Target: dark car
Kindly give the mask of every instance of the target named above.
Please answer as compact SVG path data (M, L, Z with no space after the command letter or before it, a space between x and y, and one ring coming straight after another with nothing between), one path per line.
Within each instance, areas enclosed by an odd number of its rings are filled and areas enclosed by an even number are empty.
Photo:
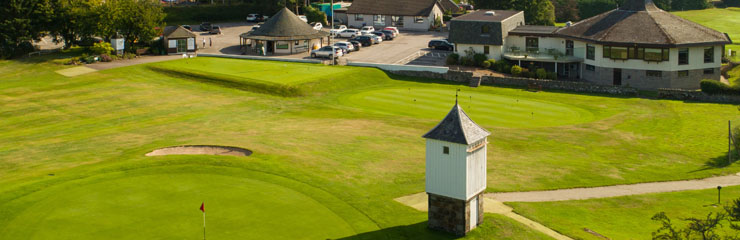
M387 37L383 40L393 40L396 36L393 31L389 30L381 30L380 32L384 33L386 36Z
M375 31L371 33L373 34L380 37L384 40L389 40L391 39L390 36L389 36L385 33L381 31Z
M359 51L361 49L362 45L362 43L358 41L350 40L349 42L354 46L355 50L355 51Z
M200 31L210 31L212 28L212 24L209 22L202 22L199 27L200 29Z
M373 43L372 37L364 35L362 36L358 36L352 39L349 40L351 41L355 41L360 42L362 46L371 46Z
M216 25L214 25L210 28L212 29L208 32L211 34L220 34L222 33L221 30L220 26Z
M453 51L454 49L454 45L445 40L432 40L428 43L428 47L432 49L443 50Z

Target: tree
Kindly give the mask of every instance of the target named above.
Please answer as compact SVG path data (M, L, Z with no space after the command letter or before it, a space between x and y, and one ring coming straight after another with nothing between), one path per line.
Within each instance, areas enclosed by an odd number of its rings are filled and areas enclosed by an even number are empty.
M328 26L327 16L324 12L310 6L305 6L304 8L304 12L308 22L318 22L322 23L323 26Z
M44 34L44 32L49 30L49 26L54 15L53 0L1 0L0 5L0 43L0 58L7 58L28 52L33 50L32 40L39 40Z
M524 11L526 24L537 25L554 25L555 21L555 12L553 4L548 0L476 0L471 2L479 9L503 9Z
M651 219L661 223L661 228L651 234L654 240L690 240L697 239L708 240L731 239L737 239L737 233L740 229L739 221L740 223L740 199L736 199L729 205L724 208L725 212L712 213L711 211L704 219L696 218L687 218L682 220L689 222L685 228L680 229L673 225L669 217L664 212L656 213ZM728 222L731 229L735 231L735 235L731 235L721 236L717 230L721 227L723 222Z
M551 0L555 10L555 20L558 22L577 21L580 19L578 15L578 4L577 0Z
M579 15L582 19L586 19L600 14L617 8L617 2L613 0L578 0L578 5Z
M160 34L161 30L156 29L163 25L164 14L161 5L155 1L143 0L108 0L102 7L100 13L100 20L98 23L99 34L106 39L110 39L119 34L125 38L126 44L126 50L129 51L135 42L142 42L146 43L150 41Z
M78 38L83 39L90 38L97 33L97 23L99 16L98 10L103 3L101 0L57 0L54 5L56 12L50 32L53 37L55 42L63 42L65 48L70 48Z
M672 0L671 7L671 9L675 11L694 10L705 9L709 7L710 5L707 1L703 0Z

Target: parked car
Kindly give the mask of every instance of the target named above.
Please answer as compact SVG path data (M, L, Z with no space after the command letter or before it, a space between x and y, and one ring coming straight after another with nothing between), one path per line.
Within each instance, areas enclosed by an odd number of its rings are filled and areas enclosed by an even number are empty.
M345 42L337 42L333 45L341 48L347 51L344 51L348 53L355 51L356 51L352 43L344 41Z
M391 30L381 30L380 32L384 33L386 35L386 39L384 40L391 40L395 39L397 35Z
M382 40L392 40L391 36L389 35L385 35L387 34L381 31L376 31L371 33L377 36L381 37Z
M311 56L312 58L323 57L331 58L334 56L338 57L343 56L343 51L341 48L334 46L324 46L324 47L314 50L311 51Z
M350 42L352 44L355 49L355 51L359 51L361 49L362 45L362 43L358 41L353 40L351 40L347 42Z
M221 31L220 26L216 25L214 25L210 28L212 29L208 32L211 34L221 34Z
M199 27L200 31L210 31L212 27L212 24L209 22L202 22Z
M395 37L396 37L400 35L400 32L397 27L386 27L382 30L389 30L394 32L395 34L394 38Z
M372 37L371 38L373 42L373 44L378 44L382 42L383 41L382 37L379 36L371 33L363 35L366 36Z
M264 21L266 18L267 17L260 14L249 14L246 19L249 22L257 22Z
M321 23L317 22L315 23L310 24L312 25L313 29L317 30L321 30L323 27L323 25Z
M182 27L190 31L192 31L192 27L189 25L182 25Z
M332 24L333 26L345 24L338 18L336 18L333 20L333 24Z
M308 21L307 17L304 15L299 15L298 17L303 21L307 23Z
M361 28L360 32L363 34L367 34L375 31L374 27L372 26L365 26Z
M358 29L345 29L337 34L337 36L347 38L353 38L357 36L361 35Z
M372 37L365 35L361 36L357 36L357 37L351 39L350 42L353 41L359 42L363 45L361 46L369 46L373 45L373 41Z
M330 34L333 36L335 36L340 32L345 30L348 28L344 25L341 25L337 28L333 28L330 30Z
M446 40L442 39L444 40L432 40L428 43L428 47L432 49L443 50L453 51L454 49L454 44L450 43Z

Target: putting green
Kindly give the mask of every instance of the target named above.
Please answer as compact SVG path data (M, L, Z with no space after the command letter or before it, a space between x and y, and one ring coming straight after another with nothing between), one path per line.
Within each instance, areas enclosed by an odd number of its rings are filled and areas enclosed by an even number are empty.
M212 174L186 173L158 173L130 176L127 172L111 179L92 181L88 184L66 184L48 189L31 195L30 204L0 230L3 239L198 239L202 237L202 215L198 208L203 200L206 204L208 238L216 239L324 239L350 236L354 234L352 227L339 216L316 200L295 190L283 186L254 179Z
M479 124L490 126L497 126L519 128L569 125L593 121L594 115L589 111L575 106L547 101L527 99L472 90L467 90L459 93L459 103L470 117ZM428 88L396 88L372 90L355 94L346 98L348 104L380 112L393 114L432 119L441 119L451 108L454 100L455 86L450 87Z

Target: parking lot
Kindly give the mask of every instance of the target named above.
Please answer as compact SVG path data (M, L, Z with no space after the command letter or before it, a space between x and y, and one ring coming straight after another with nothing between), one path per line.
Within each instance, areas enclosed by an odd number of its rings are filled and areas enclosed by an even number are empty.
M440 66L444 65L444 59L449 52L428 49L427 45L430 40L434 39L447 38L447 32L405 32L401 29L401 34L393 40L384 41L381 43L370 46L362 47L360 51L352 52L342 57L349 61L392 64L403 64L426 65ZM221 27L222 34L214 35L199 30L198 24L192 24L193 32L198 35L197 43L200 53L237 54L241 54L239 43L239 35L248 31L256 24L253 23L239 22L237 23L213 23ZM303 54L284 55L278 57L301 58L310 58L309 53L301 53ZM332 42L339 41L346 41L346 38L335 38ZM204 49L202 39L206 39L206 45Z

